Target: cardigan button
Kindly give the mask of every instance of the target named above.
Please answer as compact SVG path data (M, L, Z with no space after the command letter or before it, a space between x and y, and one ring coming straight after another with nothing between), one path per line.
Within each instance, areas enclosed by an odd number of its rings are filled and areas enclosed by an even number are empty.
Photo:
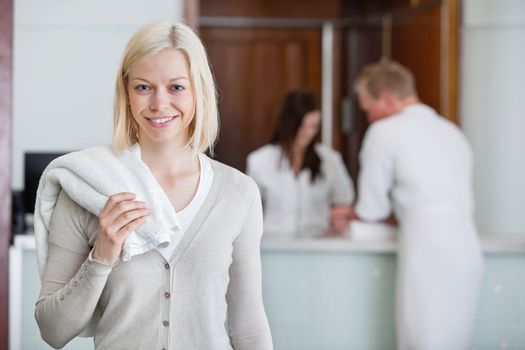
M166 320L165 319L162 323L165 327L169 326L169 322Z
M164 265L165 269L169 270L170 266L169 263L167 263Z
M171 295L170 294L169 292L165 292L164 295L165 298L168 299L169 299Z

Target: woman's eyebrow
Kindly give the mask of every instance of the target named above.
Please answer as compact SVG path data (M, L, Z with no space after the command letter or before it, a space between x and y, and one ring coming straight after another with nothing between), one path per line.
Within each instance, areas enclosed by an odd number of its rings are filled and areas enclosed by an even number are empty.
M170 81L183 80L189 80L187 77L183 76L179 77L172 78L168 81L172 82Z
M168 81L170 82L180 80L185 80L189 81L189 78L188 78L184 76L180 76L182 77L177 77L169 79ZM129 80L139 80L147 82L149 82L150 81L144 78L138 77L133 77Z

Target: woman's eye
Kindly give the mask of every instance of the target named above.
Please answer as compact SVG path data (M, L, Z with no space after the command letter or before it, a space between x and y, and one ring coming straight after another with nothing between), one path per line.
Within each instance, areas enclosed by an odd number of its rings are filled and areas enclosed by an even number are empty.
M175 85L172 85L171 89L174 91L181 91L185 89L184 86L177 84L173 84Z
M136 86L135 89L136 90L140 92L150 91L150 87L144 84L140 84Z

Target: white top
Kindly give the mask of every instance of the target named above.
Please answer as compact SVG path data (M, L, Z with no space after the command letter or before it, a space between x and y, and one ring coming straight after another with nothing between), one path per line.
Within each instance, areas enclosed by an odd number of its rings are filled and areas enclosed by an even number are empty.
M461 131L453 124L440 116L431 108L422 104L408 106L399 114L373 123L366 133L360 156L361 166L358 185L358 201L355 209L361 218L372 221L386 218L393 210L398 218L402 220L409 214L423 210L454 211L471 215L473 210L472 173L473 162L470 146Z
M200 174L199 182L197 190L193 198L187 206L177 213L180 225L180 232L178 236L173 236L170 244L165 247L161 247L157 248L164 258L168 261L172 259L180 239L185 233L203 204L213 182L214 174L208 157L203 154L199 154Z
M367 220L379 220L387 217L393 210L400 223L399 247L396 280L396 309L397 349L467 349L474 324L479 290L483 272L483 258L479 240L473 219L472 162L471 150L465 137L455 125L440 116L431 108L422 104L415 104L407 107L397 114L373 123L367 132L361 152L357 210L358 215Z
M250 154L247 160L247 174L253 178L259 186L263 203L265 235L294 236L305 236L319 235L330 227L330 209L332 205L350 205L354 199L353 183L338 152L323 144L317 144L315 149L321 160L321 175L313 184L310 179L310 169L302 170L296 177L287 158L283 156L281 146L271 144L266 145Z

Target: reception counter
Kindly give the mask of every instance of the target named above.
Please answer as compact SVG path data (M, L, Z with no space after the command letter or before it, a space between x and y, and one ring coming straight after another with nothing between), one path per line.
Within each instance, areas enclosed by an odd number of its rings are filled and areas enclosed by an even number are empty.
M395 349L394 316L394 300L397 242L393 239L361 239L357 237L309 238L278 238L264 237L262 243L263 285L263 295L276 350ZM481 240L486 262L485 272L472 349L525 349L525 235L483 235ZM15 236L15 243L10 252L11 338L11 349L48 349L40 338L33 315L35 302L40 288L33 237L29 235ZM92 349L91 339L77 338L64 349Z
M354 240L346 238L327 238L321 239L303 238L299 239L264 239L262 246L263 268L263 293L276 349L395 349L394 316L394 300L397 244L395 240ZM471 349L525 349L525 235L483 235L481 241L485 258L485 272L473 341Z

